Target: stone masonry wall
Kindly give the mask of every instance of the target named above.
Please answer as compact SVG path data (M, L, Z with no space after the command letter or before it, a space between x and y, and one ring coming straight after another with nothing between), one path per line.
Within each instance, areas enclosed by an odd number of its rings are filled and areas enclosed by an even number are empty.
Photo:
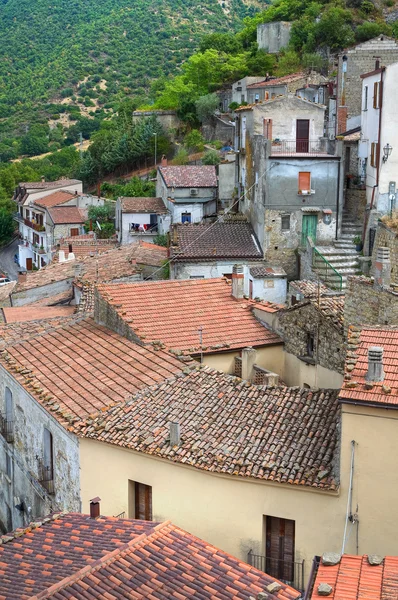
M350 188L345 189L344 209L352 218L364 221L365 212L366 208L366 190Z
M307 303L297 308L279 311L279 324L278 331L285 343L285 351L298 357L304 357L307 353L307 344L308 334L313 334L315 343L314 346L314 363L321 365L323 367L343 374L344 370L345 350L345 345L343 332L338 330L327 318L323 317L311 303Z
M94 317L96 322L107 327L113 331L133 342L143 345L143 341L135 333L125 320L120 317L114 307L109 304L100 294L97 289L95 289Z
M394 292L390 289L381 291L374 289L372 280L364 277L353 277L348 278L346 291L344 312L345 328L347 329L349 325L398 325L398 293Z
M376 258L377 248L381 246L390 248L391 274L391 283L397 285L398 285L398 233L392 230L379 221L378 224L375 242L373 247L372 264L373 264Z

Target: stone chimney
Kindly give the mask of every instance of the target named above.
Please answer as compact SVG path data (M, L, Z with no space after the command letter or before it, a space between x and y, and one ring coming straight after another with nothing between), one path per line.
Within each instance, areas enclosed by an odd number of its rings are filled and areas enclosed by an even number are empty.
M383 246L377 248L377 253L376 260L374 264L374 288L380 290L384 288L389 288L391 281L391 272L390 249L387 247L381 247Z
M241 377L243 380L250 381L252 380L253 370L256 359L257 353L255 349L251 347L243 348L241 357L242 361L242 372Z
M170 422L169 426L170 436L170 446L175 446L180 444L180 426L179 422Z
M65 262L66 258L65 260L65 252L63 250L59 250L59 263L61 263Z
M168 161L165 155L162 155L161 160L161 167L166 167L168 165Z
M371 382L383 382L385 375L383 367L383 349L384 348L380 347L373 346L368 348L368 369L365 377L366 381Z
M45 182L45 178L42 174L41 178L41 182L44 183Z
M18 274L18 283L22 283L26 282L27 278L27 272L19 271Z
M96 497L91 500L90 501L90 517L91 519L95 519L99 518L100 514L100 500L102 500L98 497Z
M232 296L237 299L242 299L244 295L244 266L235 264L233 265L232 280Z

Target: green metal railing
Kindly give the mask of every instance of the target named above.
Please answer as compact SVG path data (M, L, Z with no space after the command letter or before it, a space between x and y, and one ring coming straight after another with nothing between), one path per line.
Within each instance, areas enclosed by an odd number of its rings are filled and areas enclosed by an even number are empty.
M325 268L324 272L321 277L325 284L334 289L341 292L343 285L343 277L319 251L314 247L313 250L312 260L312 264L313 268L316 267L316 259L320 258ZM328 279L331 277L333 279Z

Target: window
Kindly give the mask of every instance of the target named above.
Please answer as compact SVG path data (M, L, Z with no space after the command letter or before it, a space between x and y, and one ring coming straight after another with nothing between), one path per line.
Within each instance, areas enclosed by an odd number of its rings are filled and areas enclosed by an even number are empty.
M152 521L152 487L148 485L137 482L135 482L134 490L135 494L135 519L145 520Z
M191 213L186 212L181 214L181 222L184 223L191 223Z
M373 103L373 108L377 109L380 108L381 104L381 85L380 81L374 83Z
M368 108L368 86L366 86L364 87L363 102L363 109L365 112Z
M193 279L204 279L204 275L192 275L188 278Z
M298 179L298 192L299 194L306 193L310 193L311 191L311 173L309 172L299 172Z
M241 149L245 149L246 143L246 117L243 117L242 120L241 140Z
M260 97L258 93L256 93L255 96L255 103L258 103L260 99Z
M7 452L6 454L6 473L7 477L11 479L12 477L12 464L10 455Z
M0 414L0 432L5 439L8 443L12 443L14 440L14 422L13 403L13 399L11 390L7 386L5 389L5 399L4 414Z
M281 230L284 231L289 231L290 229L290 215L282 215L281 220Z
M272 119L268 119L264 118L263 123L263 134L266 139L272 140Z
M312 333L307 333L306 348L306 356L313 358L314 354L315 341L314 336Z
M71 236L78 236L79 234L79 228L71 228L70 233Z
M377 142L373 142L371 145L370 163L372 167L377 168L379 161L379 145Z
M266 572L270 575L286 582L292 583L294 579L295 537L295 521L278 517L266 516Z
M43 459L39 461L39 481L47 490L50 494L54 493L54 475L53 452L53 437L50 431L46 428L44 428L43 437Z

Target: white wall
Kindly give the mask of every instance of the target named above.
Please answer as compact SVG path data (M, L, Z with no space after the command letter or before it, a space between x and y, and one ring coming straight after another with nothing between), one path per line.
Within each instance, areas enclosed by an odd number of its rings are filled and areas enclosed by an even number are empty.
M380 152L381 158L383 155L383 148L388 143L393 149L391 154L386 162L380 161L380 173L378 194L377 209L379 214L389 214L391 207L391 201L389 197L389 186L390 182L395 182L398 187L398 112L397 108L398 88L398 63L394 63L386 68L384 76L383 89L383 100L381 129ZM398 210L398 202L395 198L395 210Z
M253 292L252 297L281 304L286 302L287 288L287 278L271 278L260 279L254 278L249 274L249 278L253 283Z

